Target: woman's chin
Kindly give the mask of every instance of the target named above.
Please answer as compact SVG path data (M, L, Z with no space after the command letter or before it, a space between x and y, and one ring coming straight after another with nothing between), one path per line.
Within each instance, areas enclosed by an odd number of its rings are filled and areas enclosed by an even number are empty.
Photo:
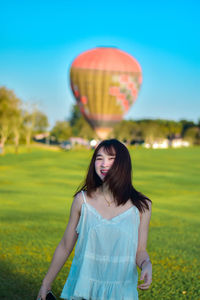
M96 171L96 173L101 180L104 181L106 177L107 174L97 173Z
M104 181L105 177L104 175L100 174L98 175L101 180Z

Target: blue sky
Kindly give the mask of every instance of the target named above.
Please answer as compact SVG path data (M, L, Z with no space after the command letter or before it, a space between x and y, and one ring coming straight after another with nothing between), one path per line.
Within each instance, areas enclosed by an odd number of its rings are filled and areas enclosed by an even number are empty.
M49 0L37 1L8 1L1 2L0 34L0 84L14 90L17 96L24 101L34 102L38 103L40 109L46 113L52 126L56 120L63 120L69 117L71 108L75 102L69 86L69 74L70 66L74 58L83 51L99 46L115 46L127 52L135 57L141 65L143 73L143 83L137 100L128 113L125 119L160 118L178 120L185 118L197 122L200 117L200 22L199 14L200 6L199 0L183 1L135 1L131 0L117 1L81 1L61 0L53 1Z

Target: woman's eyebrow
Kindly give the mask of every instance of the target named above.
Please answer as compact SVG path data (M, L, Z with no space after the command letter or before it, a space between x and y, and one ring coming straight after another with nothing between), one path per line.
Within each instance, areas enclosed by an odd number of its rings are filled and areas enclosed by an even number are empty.
M108 154L108 156L113 157L117 156L114 154ZM102 157L104 155L100 154L97 154L96 158L97 157Z

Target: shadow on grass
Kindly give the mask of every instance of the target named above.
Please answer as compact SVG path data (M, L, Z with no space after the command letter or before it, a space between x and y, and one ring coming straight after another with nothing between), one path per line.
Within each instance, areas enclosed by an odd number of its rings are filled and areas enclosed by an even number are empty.
M15 194L13 195L19 194L23 194L21 193L25 194L28 194L28 192L22 193L24 192L20 191L5 189L1 188L1 194L7 194L5 195L10 194Z
M0 286L1 284L0 293L0 299L3 300L29 300L36 299L39 288L38 283L24 275L19 273L17 273L17 271L12 272L12 264L8 263L9 262L0 261L0 279L1 277Z

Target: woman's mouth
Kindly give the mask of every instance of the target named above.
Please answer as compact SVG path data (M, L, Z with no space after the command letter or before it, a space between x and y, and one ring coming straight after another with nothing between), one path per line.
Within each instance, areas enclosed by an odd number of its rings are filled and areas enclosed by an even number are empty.
M100 170L100 173L104 176L107 174L108 170Z

